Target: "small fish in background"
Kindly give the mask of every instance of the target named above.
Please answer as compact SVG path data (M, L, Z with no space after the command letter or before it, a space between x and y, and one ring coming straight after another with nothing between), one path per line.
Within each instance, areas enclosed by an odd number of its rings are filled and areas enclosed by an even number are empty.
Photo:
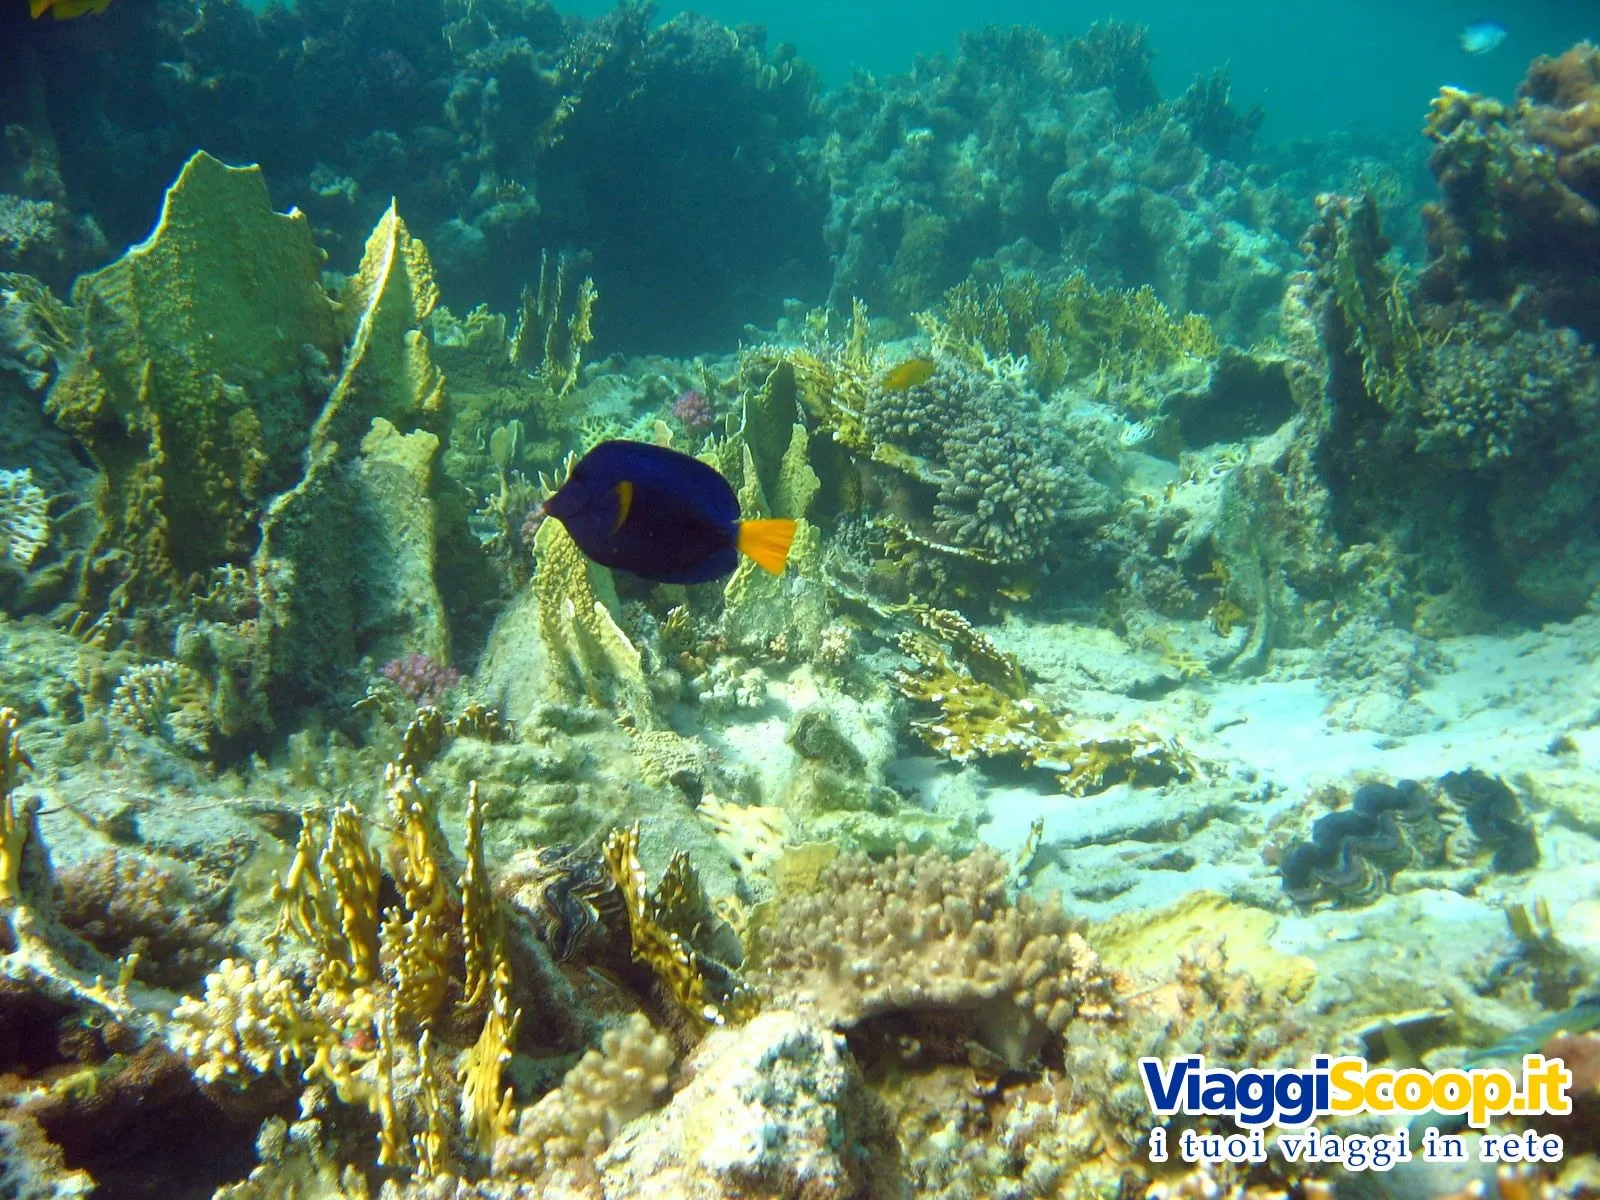
M735 491L721 474L699 460L669 448L636 441L612 440L600 443L579 461L561 487L545 502L542 512L561 521L583 554L595 562L657 582L687 584L707 582L732 573L743 553L771 574L782 574L795 533L797 522L787 519L742 520Z
M902 391L921 384L931 378L935 370L935 365L930 359L918 357L906 360L889 370L882 381L882 387L889 391Z
M36 20L49 10L57 20L68 20L87 14L98 14L104 12L111 0L29 0L31 17Z
M1458 37L1462 52L1474 55L1483 55L1492 52L1504 42L1508 35L1508 30L1498 22L1490 20L1474 21L1465 28Z

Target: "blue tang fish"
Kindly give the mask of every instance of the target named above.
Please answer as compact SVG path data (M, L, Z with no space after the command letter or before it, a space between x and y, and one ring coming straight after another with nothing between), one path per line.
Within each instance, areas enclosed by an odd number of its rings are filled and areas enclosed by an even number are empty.
M783 572L797 524L789 519L742 520L734 490L720 473L691 456L652 444L613 439L597 445L576 464L566 482L544 503L543 512L561 521L579 548L594 562L657 582L687 584L706 582L728 575L736 568L741 552L773 575Z
M1508 35L1508 30L1498 22L1491 20L1480 20L1467 25L1460 35L1459 40L1462 51L1469 54L1480 55L1490 53L1503 43Z

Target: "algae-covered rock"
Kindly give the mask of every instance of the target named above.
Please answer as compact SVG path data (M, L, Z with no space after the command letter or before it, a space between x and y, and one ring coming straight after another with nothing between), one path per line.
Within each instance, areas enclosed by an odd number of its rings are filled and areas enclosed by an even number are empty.
M641 654L619 627L596 590L594 578L610 576L604 568L591 565L559 522L544 521L533 546L536 566L532 587L537 600L538 630L548 658L550 699L560 702L588 701L601 706L621 705L639 729L653 729L658 722L644 673Z
M242 563L256 547L255 515L265 498L292 485L302 469L312 420L327 393L321 375L340 352L335 307L318 282L321 259L304 215L273 212L259 168L232 168L203 153L193 156L169 191L155 232L116 263L77 281L71 300L83 319L78 345L48 397L47 409L80 440L104 471L98 587L100 593L116 589L118 602L174 599L187 576L227 562Z
M339 689L338 673L364 652L380 658L415 651L446 662L449 638L431 568L434 537L430 492L439 439L426 431L402 438L398 425L414 426L443 408L443 380L430 361L421 327L437 298L426 253L391 206L369 240L366 254L344 297L345 319L353 324L341 374L309 434L309 467L296 486L273 501L262 523L262 544L254 562L257 575L280 582L263 594L263 608L273 630L274 673L309 685L315 694Z

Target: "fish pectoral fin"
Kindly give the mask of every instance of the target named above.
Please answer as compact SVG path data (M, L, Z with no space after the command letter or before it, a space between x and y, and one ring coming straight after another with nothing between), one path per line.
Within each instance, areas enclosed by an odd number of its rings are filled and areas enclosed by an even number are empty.
M50 8L53 0L30 0L30 13L32 18L36 20L46 11Z
M618 515L611 529L612 534L618 532L626 520L630 512L634 494L634 487L630 480L622 480L617 483L614 489L618 500Z
M752 559L760 567L772 574L782 574L797 530L797 522L791 519L780 519L743 520L739 526L737 545L739 551Z

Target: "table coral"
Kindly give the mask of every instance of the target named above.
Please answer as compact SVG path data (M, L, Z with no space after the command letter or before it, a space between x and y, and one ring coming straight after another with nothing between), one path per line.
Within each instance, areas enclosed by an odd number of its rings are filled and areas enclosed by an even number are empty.
M762 990L769 1005L808 1008L842 1029L891 1012L942 1011L965 1014L977 1039L1008 1062L1023 1066L1073 1020L1105 1020L1115 1013L1114 983L1054 898L1041 904L1024 895L1013 905L1006 899L1007 863L991 851L982 848L963 860L903 851L881 864L859 855L843 855L823 869L815 891L784 898L760 953Z

